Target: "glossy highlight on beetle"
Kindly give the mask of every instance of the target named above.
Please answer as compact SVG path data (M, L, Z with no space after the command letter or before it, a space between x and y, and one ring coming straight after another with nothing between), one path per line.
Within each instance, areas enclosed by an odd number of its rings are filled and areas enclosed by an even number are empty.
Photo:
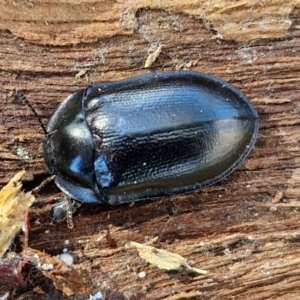
M227 82L203 73L187 71L169 71L158 73L152 73L118 81L94 84L67 97L56 109L50 119L46 129L48 133L44 142L44 155L47 168L49 172L56 175L55 182L66 195L80 202L117 204L139 200L190 192L211 185L225 177L238 167L252 149L256 140L259 126L257 112L245 95Z

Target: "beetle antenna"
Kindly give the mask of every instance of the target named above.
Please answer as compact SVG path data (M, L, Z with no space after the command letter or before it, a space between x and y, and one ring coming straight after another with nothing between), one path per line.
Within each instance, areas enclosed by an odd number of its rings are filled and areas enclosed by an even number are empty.
M16 92L19 98L29 107L32 112L36 117L42 128L46 136L48 133L44 125L41 120L41 119L37 113L34 108L24 94L21 90L17 89L16 88Z

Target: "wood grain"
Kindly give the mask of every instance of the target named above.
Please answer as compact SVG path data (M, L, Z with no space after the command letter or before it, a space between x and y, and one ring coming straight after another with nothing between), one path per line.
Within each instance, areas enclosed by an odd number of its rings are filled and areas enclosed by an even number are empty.
M35 117L15 96L15 88L21 88L46 124L53 110L67 95L91 83L119 79L151 71L185 68L209 73L228 81L243 91L258 109L260 120L260 132L255 148L239 169L218 184L193 194L137 203L133 206L84 205L74 217L75 229L70 231L65 223L50 225L49 215L50 201L60 191L51 183L40 196L30 212L31 228L29 247L54 255L60 254L65 247L64 240L69 240L68 249L72 251L77 266L89 271L86 281L96 293L99 289L107 299L298 299L300 292L299 228L300 136L300 78L300 10L297 2L289 1L289 5L274 0L270 6L265 2L259 21L265 20L265 24L271 24L275 13L283 12L288 25L282 29L280 24L269 27L268 35L252 32L241 33L238 25L216 30L209 19L201 16L201 11L191 3L185 6L179 1L174 1L173 8L164 8L139 1L139 10L134 6L134 26L128 31L118 28L114 20L105 23L111 34L85 38L85 31L75 39L72 27L77 20L83 21L78 9L72 20L67 16L51 25L57 35L44 31L42 35L37 29L44 30L36 20L21 21L21 14L30 17L29 11L42 5L36 1L22 1L22 9L12 12L5 0L6 18L11 14L19 15L14 26L20 25L20 32L7 25L0 33L0 79L2 91L0 111L0 184L4 185L18 171L24 168L27 172L24 185L28 189L32 189L48 176L44 166L42 149L43 133ZM134 249L126 249L125 244L130 241L142 243L156 236L160 237L155 247L177 253L187 258L191 266L208 270L206 278L187 271L167 272L145 263ZM88 295L75 295L69 298L55 288L51 281L33 268L24 284L9 290L15 299L87 299ZM241 20L251 19L248 5L228 6L228 11L216 1L206 2L206 7L218 7L222 15L241 25ZM156 50L160 44L161 52L149 69L143 68L148 55ZM113 11L110 2L103 1L103 9ZM137 274L146 271L146 279L140 279ZM24 22L31 28L27 31L23 28ZM8 289L4 285L0 290L2 294ZM113 5L126 5L121 0ZM260 7L261 1L251 7ZM86 26L98 23L92 20ZM34 7L25 8L32 2ZM114 18L121 22L119 15Z
M0 15L0 28L9 30L16 35L32 42L55 45L63 45L86 42L94 42L100 39L120 35L131 35L136 32L140 32L139 19L139 11L144 9L165 11L169 16L173 16L172 22L165 25L171 29L177 23L176 14L186 14L201 20L207 28L211 29L221 38L243 42L247 42L255 39L284 37L292 23L290 17L291 11L299 5L299 0L275 0L266 2L254 0L247 1L243 0L235 1L205 0L201 1L195 0L146 0L121 0L115 1L97 0L75 0L71 2L67 0L59 1L55 0L47 1L23 0L12 1L2 0Z

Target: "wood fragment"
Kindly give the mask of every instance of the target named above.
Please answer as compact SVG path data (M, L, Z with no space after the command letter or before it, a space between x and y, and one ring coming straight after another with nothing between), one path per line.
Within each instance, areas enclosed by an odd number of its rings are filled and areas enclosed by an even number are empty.
M144 259L151 264L154 265L160 269L171 271L172 270L180 271L184 268L196 273L203 275L207 275L208 271L197 268L192 267L188 264L188 260L176 253L174 253L161 249L156 248L145 244L141 244L136 242L129 242L127 247L133 247L137 249L139 253L140 257Z
M92 289L91 280L91 271L89 271L80 267L79 268L75 265L68 265L64 262L57 256L52 256L44 252L29 248L24 256L24 258L26 261L31 263L43 273L47 277L51 279L57 289L65 293L66 295L71 296L75 294L85 294L90 293Z
M148 68L152 66L152 65L157 59L161 52L162 48L162 47L163 46L159 45L154 52L149 54L145 62L144 67L144 68Z
M10 246L11 242L22 227L24 225L25 215L26 212L35 200L34 196L29 192L25 193L21 190L22 188L21 178L25 175L25 171L20 171L10 180L8 184L1 189L0 194L0 259L3 255Z

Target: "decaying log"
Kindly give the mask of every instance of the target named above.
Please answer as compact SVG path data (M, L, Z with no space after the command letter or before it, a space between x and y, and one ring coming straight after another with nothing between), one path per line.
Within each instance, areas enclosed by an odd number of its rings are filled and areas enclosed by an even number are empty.
M45 124L54 108L69 94L91 83L119 79L152 71L185 68L209 73L226 80L242 90L257 108L260 118L260 132L255 148L239 169L216 185L191 194L137 203L133 206L83 205L74 217L75 229L69 230L66 223L50 224L49 212L54 198L59 191L54 184L49 184L40 195L30 211L30 226L29 247L44 253L44 260L50 260L68 247L75 259L77 284L85 284L91 289L82 289L88 294L79 295L78 291L65 271L60 274L58 285L56 274L46 277L34 267L26 271L28 277L17 287L0 286L0 296L9 290L11 299L87 299L89 293L100 291L106 299L298 299L300 292L299 202L300 188L300 83L300 1L195 1L101 1L28 1L0 2L0 78L2 93L0 111L0 184L4 185L21 169L27 170L24 185L27 190L34 188L48 175L44 166L42 149L43 133L35 117L15 95L15 88L21 88L37 111ZM207 275L200 275L184 268L178 271L164 271L140 258L137 250L126 246L130 242L146 243L155 237L159 239L151 246L178 254L187 259L190 266L207 270ZM22 250L21 233L10 249L17 252ZM76 293L69 298L60 290L63 284ZM144 67L147 57L160 47L147 67Z

